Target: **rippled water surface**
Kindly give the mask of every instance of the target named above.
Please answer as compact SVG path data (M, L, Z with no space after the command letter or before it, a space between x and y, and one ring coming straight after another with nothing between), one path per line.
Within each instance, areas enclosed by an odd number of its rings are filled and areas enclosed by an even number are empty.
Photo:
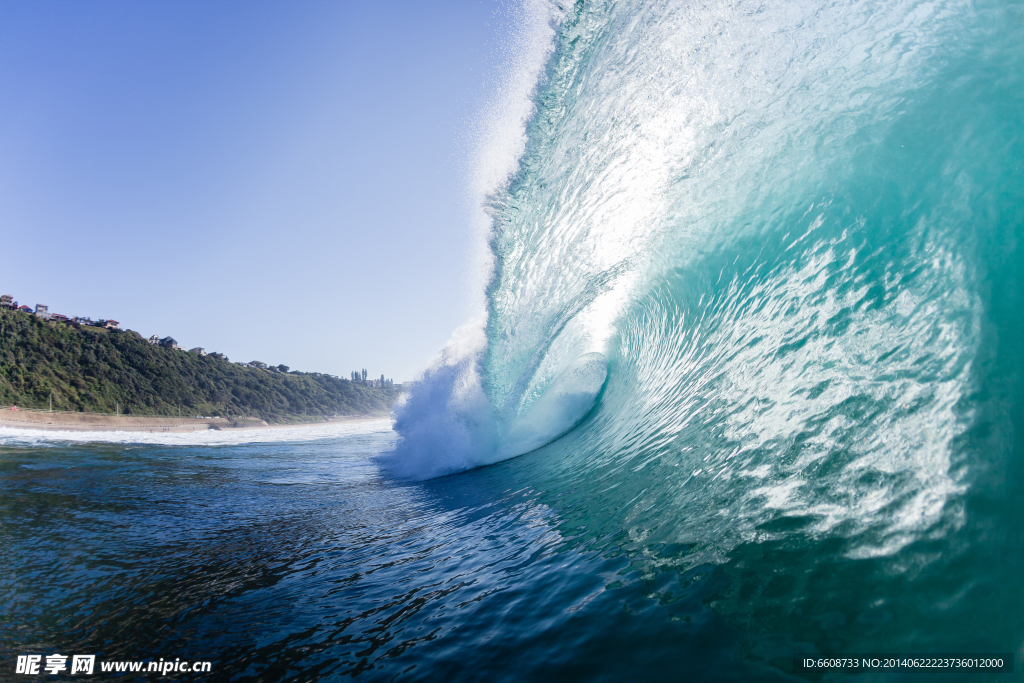
M22 653L97 653L101 659L211 659L214 680L310 680L340 678L435 680L783 680L795 649L1019 648L1020 591L1007 592L1019 579L1009 562L1021 551L992 530L1004 517L992 508L980 513L985 525L961 518L885 560L851 557L851 542L818 538L801 518L768 525L715 559L694 545L664 543L666 515L643 519L622 511L612 483L601 477L584 484L557 462L567 454L544 452L431 482L403 483L383 476L371 457L393 445L395 433L380 425L311 441L220 445L18 443L0 448L0 563L0 679L12 680L13 656ZM676 507L675 523L686 525L687 511Z

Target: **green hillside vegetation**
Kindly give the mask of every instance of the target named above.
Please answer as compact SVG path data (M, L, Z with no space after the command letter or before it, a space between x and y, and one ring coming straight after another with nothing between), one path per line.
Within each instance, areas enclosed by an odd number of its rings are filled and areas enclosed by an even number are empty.
M387 414L400 391L392 385L379 386L317 373L285 373L245 367L224 360L151 345L136 332L87 327L75 328L61 323L45 321L25 313L0 308L0 404L29 408L47 408L52 394L53 410L105 413L114 413L119 402L121 414L144 416L177 415L180 407L182 415L256 416L273 423L315 421L333 416Z

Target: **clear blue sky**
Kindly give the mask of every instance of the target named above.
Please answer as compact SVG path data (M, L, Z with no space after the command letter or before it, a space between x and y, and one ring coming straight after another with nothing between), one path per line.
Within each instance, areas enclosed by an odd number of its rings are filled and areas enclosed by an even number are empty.
M18 2L0 2L0 290L24 304L46 303L54 313L116 319L144 335L171 335L183 345L225 352L234 360L256 360L345 376L358 367L402 381L413 377L471 313L469 158L474 143L473 128L503 66L500 45L509 22L507 7L493 0L446 0L442 2Z

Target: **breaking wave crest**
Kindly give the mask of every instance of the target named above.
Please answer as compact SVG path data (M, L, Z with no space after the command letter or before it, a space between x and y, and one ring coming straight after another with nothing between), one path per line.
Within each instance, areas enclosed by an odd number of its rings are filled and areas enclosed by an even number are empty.
M948 1L801 3L725 2L700 6L668 0L644 4L586 3L567 11L537 9L554 47L531 43L547 60L531 96L525 143L516 171L488 194L491 274L485 323L446 351L397 412L399 446L384 462L403 476L426 478L476 467L537 449L569 479L608 484L656 529L660 515L674 516L672 540L697 537L716 520L731 520L714 544L719 550L757 534L767 519L798 518L805 533L865 535L850 555L890 554L939 522L957 524L957 497L980 464L969 442L1020 391L1020 353L1006 355L1006 336L1019 328L1017 245L1021 237L1024 184L1021 180L1022 20L1019 6ZM577 392L562 386L582 359L599 358L605 373ZM985 447L1011 450L1006 440Z

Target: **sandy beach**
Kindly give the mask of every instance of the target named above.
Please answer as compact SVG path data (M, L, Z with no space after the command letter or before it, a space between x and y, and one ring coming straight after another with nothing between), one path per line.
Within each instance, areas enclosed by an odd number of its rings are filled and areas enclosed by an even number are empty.
M323 422L271 425L262 420L241 418L149 417L119 416L84 413L52 412L0 409L0 427L15 428L72 431L114 431L158 433L165 432L184 432L261 429L271 429L289 427L313 427L328 424L369 422L384 419L386 415L368 416L348 416L333 418Z

